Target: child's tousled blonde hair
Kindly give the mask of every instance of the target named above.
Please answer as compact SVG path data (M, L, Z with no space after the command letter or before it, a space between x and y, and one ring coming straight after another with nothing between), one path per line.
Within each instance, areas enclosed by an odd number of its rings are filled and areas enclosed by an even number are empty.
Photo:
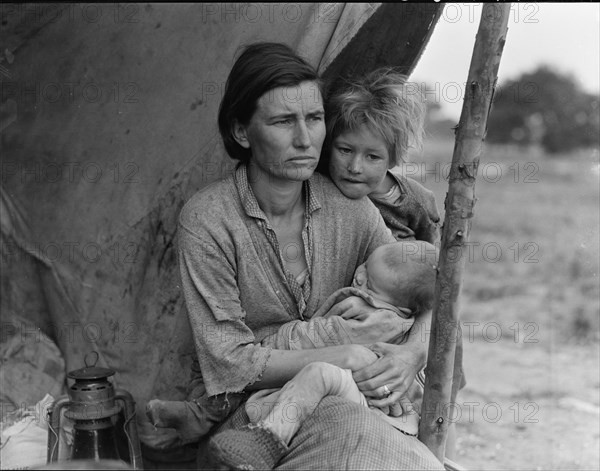
M421 149L424 134L425 100L417 84L407 81L407 77L396 72L391 68L380 68L359 79L349 81L338 89L331 92L326 102L326 115L327 135L324 147L325 158L328 159L332 141L341 133L355 130L364 124L373 132L379 133L386 143L390 157L389 168L393 167L405 160L409 147Z

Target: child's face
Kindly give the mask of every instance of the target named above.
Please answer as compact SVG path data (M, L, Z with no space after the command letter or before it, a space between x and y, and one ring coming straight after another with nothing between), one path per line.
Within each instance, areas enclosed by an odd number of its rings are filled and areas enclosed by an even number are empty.
M384 250L383 246L376 249L365 262L356 269L353 280L352 286L372 295L374 297L390 304L394 304L394 300L392 296L395 288L393 281L394 274L391 270L387 268L383 261Z
M329 169L332 180L345 196L354 199L362 197L371 193L382 183L389 165L389 153L384 139L376 133L371 132L367 125L363 125L356 131L349 131L342 133L333 139Z

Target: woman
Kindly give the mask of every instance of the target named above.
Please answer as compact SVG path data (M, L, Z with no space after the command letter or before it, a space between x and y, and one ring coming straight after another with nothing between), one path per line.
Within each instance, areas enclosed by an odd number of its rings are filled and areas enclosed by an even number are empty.
M249 46L235 63L228 78L219 114L219 128L228 154L240 162L233 175L198 192L185 206L180 214L179 245L182 286L194 335L203 381L208 395L227 398L227 394L282 386L306 365L319 360L352 370L363 395L391 403L408 387L425 360L425 348L416 334L406 347L378 344L372 350L358 344L299 351L284 351L261 347L259 341L282 324L297 319L308 319L329 294L351 282L354 271L378 245L395 241L375 207L366 199L348 199L327 179L314 173L325 136L324 113L319 79L314 69L282 44L262 43ZM332 396L319 405L315 414L302 426L278 468L375 468L379 469L418 468L443 469L430 452L414 438L393 432L389 425L360 406ZM221 428L234 427L248 422L242 407ZM385 393L389 389L394 391L388 398Z

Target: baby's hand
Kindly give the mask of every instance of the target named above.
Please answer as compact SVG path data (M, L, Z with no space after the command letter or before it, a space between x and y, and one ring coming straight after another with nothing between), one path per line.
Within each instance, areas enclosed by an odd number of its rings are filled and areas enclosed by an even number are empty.
M334 305L324 316L326 318L336 317L338 316L349 321L351 319L361 321L365 320L374 310L365 300L357 296L351 296Z

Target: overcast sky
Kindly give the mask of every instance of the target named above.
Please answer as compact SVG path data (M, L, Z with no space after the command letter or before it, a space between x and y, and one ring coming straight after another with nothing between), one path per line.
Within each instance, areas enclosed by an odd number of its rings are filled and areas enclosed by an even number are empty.
M587 91L598 93L600 88L600 5L588 3L513 3L509 23L509 30L499 70L499 83L517 77L523 72L532 70L543 62L574 76ZM424 82L436 84L428 87L427 100L438 99L448 117L458 119L462 105L463 92L476 34L482 10L482 3L446 4L444 12L420 61L410 79L420 83Z

